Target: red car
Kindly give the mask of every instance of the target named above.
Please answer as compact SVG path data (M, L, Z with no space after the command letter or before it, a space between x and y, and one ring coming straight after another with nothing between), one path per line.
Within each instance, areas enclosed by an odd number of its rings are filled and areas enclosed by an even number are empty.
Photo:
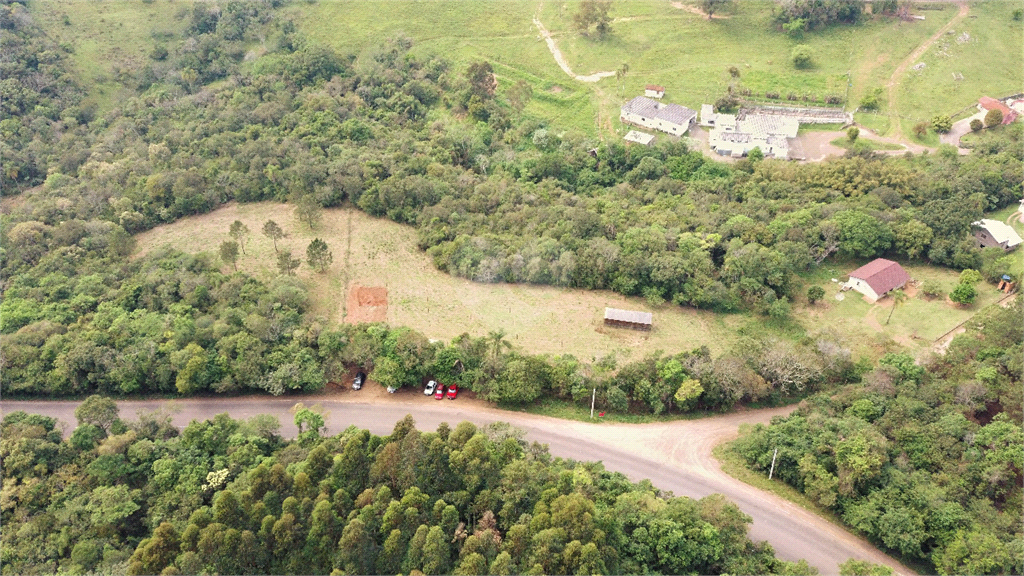
M438 383L434 397L436 400L440 400L444 399L445 387L443 384Z
M456 399L458 392L458 386L455 384L453 384L448 387L447 398L452 400Z

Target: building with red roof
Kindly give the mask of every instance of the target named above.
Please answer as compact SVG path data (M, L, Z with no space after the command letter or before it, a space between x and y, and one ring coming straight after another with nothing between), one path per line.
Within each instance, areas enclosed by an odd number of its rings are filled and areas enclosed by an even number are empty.
M664 97L665 91L665 87L658 85L649 84L645 86L645 96L651 98L655 98L660 99Z
M850 273L847 286L863 294L872 301L876 301L890 291L901 288L910 280L909 274L897 263L890 260L879 258L861 267Z
M1003 115L1003 119L1002 124L1010 124L1016 119L1017 113L1002 102L993 98L985 96L979 99L979 108L987 111L996 110L1000 110Z

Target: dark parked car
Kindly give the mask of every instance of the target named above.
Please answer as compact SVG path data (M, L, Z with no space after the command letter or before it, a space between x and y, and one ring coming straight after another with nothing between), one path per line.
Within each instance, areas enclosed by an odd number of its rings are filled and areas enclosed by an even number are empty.
M352 386L353 390L360 390L365 380L366 376L364 372L360 371L356 375L353 380L353 384Z

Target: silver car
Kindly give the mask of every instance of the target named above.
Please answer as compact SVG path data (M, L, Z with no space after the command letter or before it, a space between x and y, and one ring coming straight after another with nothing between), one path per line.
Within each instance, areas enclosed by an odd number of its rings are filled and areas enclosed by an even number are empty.
M428 396L432 396L436 389L438 383L434 380L430 380L426 386L424 393L424 395Z

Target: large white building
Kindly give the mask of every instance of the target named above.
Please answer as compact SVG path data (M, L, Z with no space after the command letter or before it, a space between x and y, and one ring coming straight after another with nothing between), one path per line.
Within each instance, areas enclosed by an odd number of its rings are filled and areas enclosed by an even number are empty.
M745 156L755 148L759 148L764 155L785 158L789 152L788 138L796 138L800 123L796 118L776 115L742 113L738 115L715 113L710 105L703 105L701 111L701 125L711 128L709 139L710 148L720 154L738 157Z
M684 135L696 118L696 111L677 104L664 104L643 96L638 96L622 106L620 112L620 120L624 123L632 124L660 131L677 136Z

